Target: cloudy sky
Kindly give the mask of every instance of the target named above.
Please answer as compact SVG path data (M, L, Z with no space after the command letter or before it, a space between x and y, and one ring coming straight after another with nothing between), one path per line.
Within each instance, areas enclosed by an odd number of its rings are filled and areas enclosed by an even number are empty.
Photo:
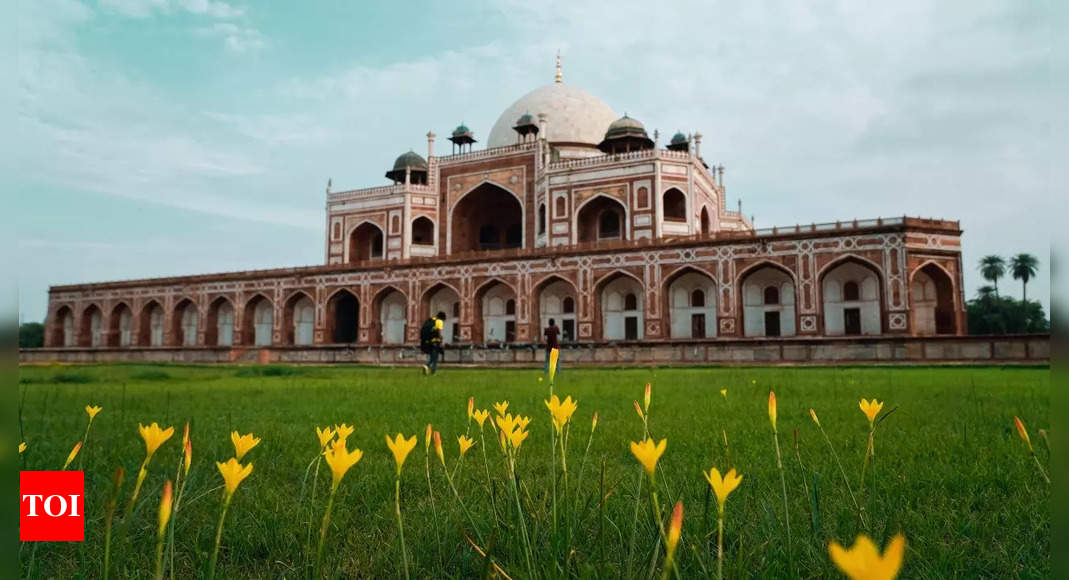
M228 2L209 0L16 0L7 50L14 52L14 138L0 141L0 165L15 203L20 319L43 320L49 284L323 263L324 188L329 177L337 189L379 185L394 157L410 148L423 152L428 129L443 135L463 121L484 138L501 111L525 92L552 81L554 54L563 54L565 82L585 89L663 133L701 131L705 159L725 166L729 206L739 197L759 227L905 214L962 220L969 295L982 282L973 265L985 253L1034 253L1043 265L1028 293L1049 304L1049 257L1051 233L1064 226L1066 169L1064 148L1053 137L1069 128L1054 96L1066 94L1067 42L1055 37L1055 24L1066 16L1058 3L980 0L868 2L840 1L675 2L621 1L584 6L577 2L408 2L390 6L367 2ZM1007 293L1020 296L1020 283L1003 280Z

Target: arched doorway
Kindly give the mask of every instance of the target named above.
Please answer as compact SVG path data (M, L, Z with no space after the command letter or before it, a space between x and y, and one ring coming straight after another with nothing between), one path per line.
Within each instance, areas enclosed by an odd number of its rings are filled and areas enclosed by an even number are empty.
M414 245L427 246L434 246L435 242L435 230L433 221L425 216L421 216L413 220L411 228L411 242Z
M284 331L284 344L297 345L309 345L314 343L315 317L315 305L309 296L302 292L297 292L288 299L284 305L283 321Z
M164 346L164 311L161 305L154 300L147 302L142 309L140 320L140 328L139 345L146 346Z
M717 333L717 324L716 309L717 289L715 281L708 275L691 269L687 269L669 281L667 294L672 338L714 338Z
M377 225L365 221L351 232L349 238L349 263L357 263L368 260L381 259L384 255L384 236L382 231Z
M460 318L460 297L450 286L439 283L425 293L424 306L424 319L434 316L439 312L446 313L446 319L443 324L442 339L444 343L451 343L460 336L459 328Z
M79 346L95 348L101 346L102 314L101 309L94 304L84 308L82 315L82 322L80 330Z
M256 346L270 346L273 342L274 308L273 303L266 297L258 294L246 303L243 319L243 325L242 342L247 345Z
M676 188L671 188L664 192L662 199L663 201L663 218L667 221L680 221L687 222L686 203L686 196L682 191Z
M524 246L523 211L520 201L510 192L496 185L487 182L482 184L462 197L453 209L451 221L451 252L458 252L520 248Z
M109 321L108 345L114 347L125 347L130 346L133 342L132 330L133 322L133 314L129 307L124 303L119 302L112 310Z
M911 286L911 294L913 318L913 333L919 335L946 334L957 334L957 328L954 304L954 291L952 279L945 270L933 263L929 263L915 272Z
M55 346L70 347L75 345L74 326L74 317L71 308L67 306L63 306L56 311L51 322L52 329L51 344Z
M577 322L576 301L576 294L573 286L568 282L559 278L554 278L544 284L538 295L540 328L537 336L541 339L541 330L549 326L549 319L553 319L560 330L560 342L571 342L576 340L576 326Z
M700 213L700 233L704 235L708 235L711 230L711 221L709 212L707 207L703 206Z
M189 299L184 299L175 306L173 318L174 338L174 344L177 346L191 346L196 345L197 341L198 325L198 319L199 313L194 303Z
M218 297L209 305L205 331L205 344L212 346L232 346L234 342L234 309L230 301L223 297Z
M763 265L745 274L741 283L744 336L749 337L773 337L782 336L787 337L796 335L795 312L795 289L793 278L783 269L769 265Z
M612 240L621 240L627 238L626 220L627 214L625 206L615 199L603 195L599 195L585 203L576 214L576 220L577 242L584 243Z
M822 301L824 314L824 335L829 336L879 335L882 331L881 311L880 280L878 273L869 265L858 260L848 259L825 271L821 280Z
M404 294L394 288L388 288L379 294L375 302L378 322L380 326L380 334L379 339L381 344L403 344L405 340L405 332L407 321L407 300Z
M603 282L599 295L602 314L602 335L605 340L641 340L644 335L644 294L642 284L630 276L618 274L611 279Z
M327 310L328 335L333 343L357 343L359 324L359 300L354 294L344 288L334 293L328 301Z
M511 287L501 282L495 282L482 288L479 293L479 302L481 306L483 333L483 341L487 343L496 342L510 343L515 341L516 331L516 297Z

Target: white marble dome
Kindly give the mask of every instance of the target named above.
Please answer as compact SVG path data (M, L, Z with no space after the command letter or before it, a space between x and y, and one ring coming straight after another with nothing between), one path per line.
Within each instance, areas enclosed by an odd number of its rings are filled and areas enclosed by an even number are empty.
M620 117L603 101L581 89L561 83L553 83L534 90L520 98L502 113L493 126L486 145L491 148L512 145L517 142L517 135L513 128L520 116L529 112L537 121L539 113L547 116L548 128L546 138L552 143L579 143L594 146L601 142L609 125Z

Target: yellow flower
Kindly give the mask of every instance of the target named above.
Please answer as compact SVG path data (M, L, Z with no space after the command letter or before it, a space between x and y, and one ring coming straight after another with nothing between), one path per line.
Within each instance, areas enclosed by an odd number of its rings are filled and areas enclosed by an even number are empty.
M509 413L509 414L497 417L496 421L499 429L507 434L514 430L517 426L518 418Z
M351 452L346 449L346 441L339 439L335 439L330 445L330 449L324 454L324 458L331 470L333 475L332 484L332 489L336 489L344 476L350 468L362 459L363 453L360 449L355 449Z
M217 466L224 480L225 492L224 496L228 501L242 481L251 474L253 467L253 463L243 466L236 458L230 458L226 463L217 462Z
M529 434L529 432L519 428L507 434L509 443L513 449L518 450L523 442Z
M727 390L726 388L722 388L720 391L720 393L726 400L727 394Z
M231 433L231 440L235 449L235 456L238 461L241 461L246 454L260 442L260 438L255 438L253 434L249 433L241 436L236 430Z
M857 537L853 546L849 550L834 541L829 544L829 551L831 559L839 570L852 580L891 580L895 578L900 570L902 565L906 543L905 537L901 534L896 535L890 542L882 555L870 538L863 534Z
M344 423L339 425L335 425L335 430L336 436L343 441L346 441L348 437L354 432L354 427L351 426Z
M819 428L820 424L820 423L816 413L814 409L810 407L809 412L813 421L818 425Z
M593 431L597 429L596 428L598 423L598 413L596 412L593 414L591 431L593 434Z
M138 428L141 436L145 442L147 458L151 458L159 447L173 435L174 431L173 426L166 429L161 429L157 423L153 422L152 424L146 427L139 423Z
M66 470L68 466L72 463L78 454L82 446L82 442L78 441L74 446L68 456L63 466L62 470Z
M1030 437L1022 421L1016 416L1014 416L1014 421L1018 434L1022 440L1026 443L1030 451L1034 450L1030 441Z
M473 417L474 405L474 397L469 397L467 405L467 413L469 425Z
M334 430L329 425L321 429L318 427L315 428L317 437L320 443L320 450L325 449L328 444L333 440L336 434Z
M425 438L425 452L429 452L430 447L432 439L432 426L429 422L426 427Z
M671 561L678 545L682 531L683 505L681 501L677 501L673 510L667 534L666 545L666 551L667 559Z
M730 470L722 477L719 471L714 467L708 472L703 472L703 474L711 486L716 496L720 510L722 511L729 495L735 490L742 480L742 476L737 474L734 468Z
M93 406L87 405L85 408L85 412L88 414L90 422L94 419L97 414L103 409L99 406Z
M172 490L172 482L168 479L164 485L160 503L158 521L159 525L158 530L158 535L162 537L168 524L172 511L172 503L173 499Z
M778 431L777 430L777 405L775 393L771 390L769 394L768 408L768 412L771 424L774 432Z
M633 401L635 410L641 420L645 421L645 416L641 407L638 401Z
M191 464L192 452L191 440L187 437L185 440L183 451L183 460L184 472L187 476L190 469Z
M406 439L402 434L398 433L392 441L389 435L385 436L387 445L393 454L397 467L397 473L400 474L403 464L409 453L413 450L417 443L417 436Z
M473 417L479 425L480 430L482 430L484 426L486 420L490 414L489 410L483 409L481 410L477 410L473 412Z
M865 399L861 399L859 406L870 422L870 427L874 427L874 422L876 417L882 409L883 404L874 399L871 402Z
M188 421L187 421L184 426L182 442L182 448L185 449L190 440L190 425Z
M549 359L549 379L552 384L555 379L559 357L559 349L555 348L550 350Z
M494 409L499 415L504 416L509 405L508 401L501 402L497 402L493 404Z
M458 443L461 457L476 443L472 439L465 435L458 436Z
M544 401L551 414L553 424L559 435L563 429L577 409L577 403L569 396L562 402L557 395L552 395L550 400Z
M435 452L444 468L445 465L444 452L443 452L440 434L438 431L434 431L433 436Z
M644 394L644 410L647 414L650 406L651 400L651 383L647 382L645 385Z
M651 439L647 438L640 442L631 442L630 447L631 451L643 466L648 476L652 476L656 467L658 460L664 452L666 448L667 440L663 439L655 445Z
M26 442L21 442L18 447L19 452L20 456L26 450L27 446Z

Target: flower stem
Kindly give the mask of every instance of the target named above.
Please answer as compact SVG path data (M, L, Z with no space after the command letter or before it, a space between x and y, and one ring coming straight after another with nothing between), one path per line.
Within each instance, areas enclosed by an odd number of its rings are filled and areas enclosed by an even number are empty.
M853 491L847 475L839 457L829 437L821 425L817 425L823 435L830 450L836 462L855 508L861 517L861 523L867 531L868 525L865 519L857 499Z
M333 505L337 489L337 485L333 485L326 506L320 529L319 539L313 571L313 578L317 580L320 576L320 569L324 545L329 524Z
M723 544L723 515L724 511L723 508L719 508L718 525L717 553L718 557L717 575L718 579L722 580L723 576L723 561L724 557Z
M164 576L163 569L164 541L166 537L166 533L158 535L156 551L156 561L154 577L157 580L162 580Z
M1034 451L1031 454L1036 464L1037 468L1041 475L1048 485L1050 485L1051 481L1044 468L1043 467Z
M409 578L409 574L402 519L400 497L400 469L398 469L398 473L395 479L395 511L399 532L401 555L402 562L406 580Z
M425 455L425 471L428 488L428 492L430 500L434 525L434 530L436 542L437 556L439 568L442 568L442 556L441 543L439 533L439 525L437 517L436 505L433 490L430 474L430 470L429 451Z
M784 468L782 462L781 453L778 438L778 432L774 431L774 438L777 461L777 467L780 474L784 505L785 523L787 538L787 546L788 558L793 573L794 566L793 561L793 553L790 526L787 491L786 488Z
M226 517L232 496L227 494L224 490L224 499L220 517L217 527L214 545L209 565L208 580L214 579L218 556L220 547L223 528Z

